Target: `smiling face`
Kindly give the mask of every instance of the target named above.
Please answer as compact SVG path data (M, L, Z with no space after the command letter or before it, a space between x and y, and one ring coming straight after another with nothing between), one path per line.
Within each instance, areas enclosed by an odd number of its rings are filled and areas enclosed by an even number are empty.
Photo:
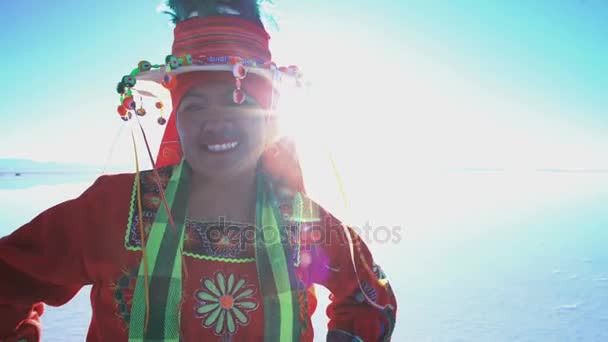
M273 120L265 120L265 112L250 95L242 104L235 104L232 97L234 82L209 82L198 86L194 87L185 94L180 103L177 112L177 128L180 138L185 159L191 167L195 174L214 180L228 180L255 170L257 163L265 148L271 139L273 130Z

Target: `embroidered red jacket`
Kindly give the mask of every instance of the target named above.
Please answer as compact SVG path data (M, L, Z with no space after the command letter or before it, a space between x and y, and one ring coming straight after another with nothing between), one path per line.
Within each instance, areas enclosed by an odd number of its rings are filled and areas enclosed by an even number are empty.
M65 304L85 285L91 285L92 318L86 341L127 341L131 302L137 271L141 258L137 206L133 206L134 174L123 174L101 177L79 197L51 208L0 241L0 342L25 341L39 341L41 333L40 318L43 312L43 303L54 306ZM314 284L325 286L331 293L332 302L327 310L329 335L327 340L344 341L382 341L390 339L396 316L396 300L384 273L374 262L366 245L354 234L355 270L345 232L338 220L321 209L319 225L303 227L289 239L294 249L294 264L299 282L301 341L313 341L313 331L310 318L316 307ZM209 224L188 222L184 251L188 277L184 279L181 331L183 341L263 341L264 318L254 255L251 248L243 248L241 230L219 230L225 235L211 241L208 234ZM152 172L142 172L143 205L142 215L146 229L150 228L160 203L157 186L152 180ZM170 168L160 172L164 183L170 177ZM281 211L288 218L290 205L281 205ZM380 309L367 303L369 299L386 308Z

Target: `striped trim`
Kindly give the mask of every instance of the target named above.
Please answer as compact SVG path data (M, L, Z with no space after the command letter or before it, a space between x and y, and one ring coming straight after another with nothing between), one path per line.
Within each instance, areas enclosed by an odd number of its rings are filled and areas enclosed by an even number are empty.
M264 308L265 320L264 324L266 341L279 341L284 342L298 340L300 336L300 328L296 321L299 317L299 309L297 295L294 291L297 287L289 246L279 212L277 203L270 185L265 176L260 172L258 176L258 200L256 206L257 213L256 238L256 256L261 290L264 302ZM275 313L279 313L278 318Z
M174 32L174 40L172 50L174 55L192 54L192 56L203 55L230 55L239 56L245 54L243 57L257 59L264 61L271 61L271 54L269 48L269 41L270 37L264 29L246 20L230 17L209 17L205 18L196 18L178 23Z
M149 236L146 248L149 253L148 258L148 264L150 271L150 287L146 290L150 291L149 325L146 331L145 322L146 309L145 304L144 266L143 261L140 265L131 311L131 318L129 330L129 342L172 341L179 342L180 308L182 285L182 263L181 252L183 241L189 173L183 162L175 169L165 192L172 216L176 219L175 223L176 233L168 223L168 213L163 205L159 208Z
M138 177L135 177L134 180L131 198L130 203L130 207L128 221L124 241L124 245L127 250L134 251L140 251L142 247L131 247L129 244L129 236L133 222L133 218L135 210L135 205L137 189L137 182L139 181Z
M243 259L229 258L217 257L193 253L184 251L183 255L188 256L197 259L202 260L215 261L219 262L234 263L250 263L255 261L255 258L241 258Z

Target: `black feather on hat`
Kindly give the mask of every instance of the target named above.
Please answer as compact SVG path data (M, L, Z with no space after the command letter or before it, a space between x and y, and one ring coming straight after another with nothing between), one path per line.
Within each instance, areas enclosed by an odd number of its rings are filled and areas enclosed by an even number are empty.
M260 15L260 4L263 2L268 2L272 4L272 0L167 0L165 4L169 7L170 11L164 11L164 13L169 14L174 24L196 17L229 16L236 16L248 20L261 27L264 27Z

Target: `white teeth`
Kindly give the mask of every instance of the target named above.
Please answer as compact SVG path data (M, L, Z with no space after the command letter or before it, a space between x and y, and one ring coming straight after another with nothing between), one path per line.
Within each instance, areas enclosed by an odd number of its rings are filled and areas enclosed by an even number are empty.
M235 148L239 143L237 142L229 142L231 143L219 144L211 145L207 145L207 148L212 152L222 152L230 150Z

